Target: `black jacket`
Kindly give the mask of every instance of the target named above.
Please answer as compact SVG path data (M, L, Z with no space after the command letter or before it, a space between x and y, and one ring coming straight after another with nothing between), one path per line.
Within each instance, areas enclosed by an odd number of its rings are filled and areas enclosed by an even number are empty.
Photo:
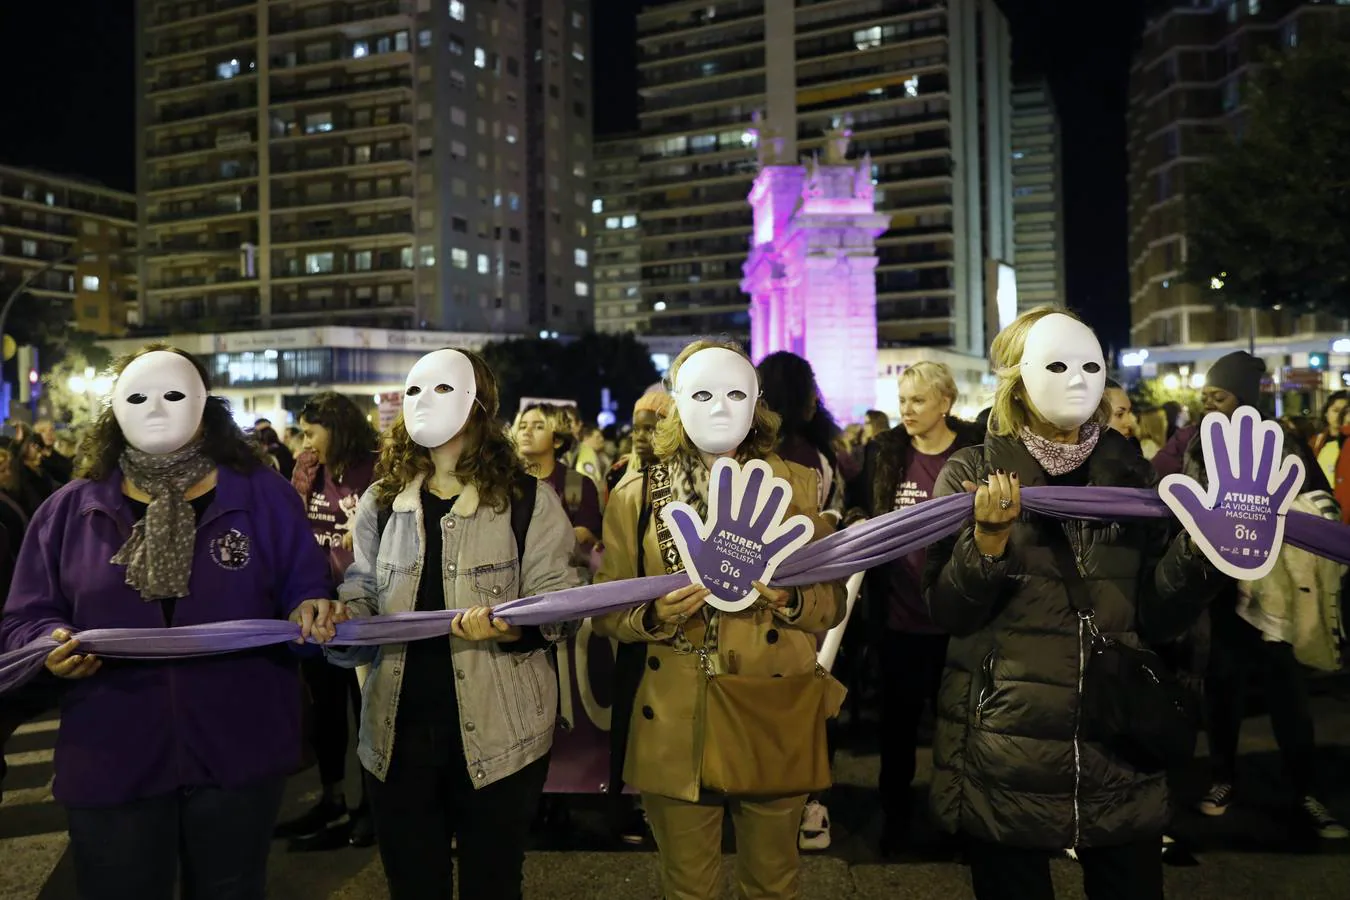
M1098 629L1129 645L1173 639L1198 617L1223 579L1162 520L1110 522L1058 521L1025 513L1013 527L1006 555L987 563L975 546L971 522L959 534L930 548L924 590L934 622L953 634L939 696L931 802L944 828L1001 844L1048 849L1118 845L1160 835L1170 817L1165 773L1141 774L1099 745L1082 740L1076 730L1085 658L1083 626L1072 609L1051 547L1049 529L1063 528L1080 559ZM983 447L960 451L944 467L936 495L963 492L962 481L982 482L992 467L1018 473L1023 487L1046 485L1048 477L1018 439L989 435ZM1085 465L1089 485L1146 488L1157 483L1152 466L1118 434L1106 429Z
M893 510L895 494L911 439L903 426L897 426L876 436L865 448L861 474L850 486L849 506L859 510L868 517L873 517ZM949 416L946 424L957 435L951 449L958 450L981 443L985 432L980 426Z

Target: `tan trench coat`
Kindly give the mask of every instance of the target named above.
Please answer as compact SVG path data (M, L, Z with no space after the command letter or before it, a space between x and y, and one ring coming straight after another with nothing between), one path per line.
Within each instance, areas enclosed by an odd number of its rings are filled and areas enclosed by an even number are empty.
M635 704L624 773L625 782L638 790L693 802L699 798L706 684L696 653L677 653L670 643L676 629L672 624L650 632L643 624L650 603L592 620L596 633L630 643L648 643L646 664ZM816 633L827 631L841 621L846 608L843 582L831 582L795 589L801 605L794 619L765 609L720 615L719 653L722 670L751 675L796 675L814 671L817 650ZM614 490L604 518L604 559L595 581L604 582L636 577L636 531L643 502L641 473L631 472ZM818 515L816 472L772 455L766 459L776 476L787 479L793 487L788 515L805 514L815 521L814 541L832 532L832 524ZM664 575L654 515L642 543L647 575ZM697 615L684 625L685 636L696 646L702 645L706 623Z

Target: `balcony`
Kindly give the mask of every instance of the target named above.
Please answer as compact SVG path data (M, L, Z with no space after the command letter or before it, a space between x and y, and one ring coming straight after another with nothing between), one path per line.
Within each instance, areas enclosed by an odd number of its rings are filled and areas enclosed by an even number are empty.
M157 119L146 124L147 130L180 125L194 120L241 114L255 114L257 110L257 97L255 91L250 90L246 96L230 96L208 101L199 101L187 103L167 104L159 112Z
M742 22L763 17L763 7L758 7L722 15L710 14L716 7L709 5L690 10L684 18L676 19L662 16L663 21L648 29L644 29L641 20L649 15L646 12L639 14L639 28L638 41L639 45L654 41L667 39L696 30L733 25ZM660 13L659 9L651 10L650 16L655 19Z
M352 260L344 258L335 261L335 266L332 270L300 274L273 275L273 284L300 284L306 282L319 282L330 279L346 280L392 278L411 279L414 271L413 267L384 261L365 269L358 269ZM274 267L274 271L285 271L284 267Z
M388 144L377 145L373 148L344 145L325 150L311 148L307 153L272 159L272 177L291 177L319 172L358 169L363 172L381 169L398 169L410 166L415 162L411 142L404 142L400 145Z
M151 213L148 218L151 225L156 225L193 220L210 220L253 215L257 213L258 207L256 198L251 198L236 205L230 204L191 204Z
M323 120L308 124L297 121L283 122L273 135L273 143L311 140L337 136L346 136L364 132L387 130L407 131L412 129L414 121L411 111L396 112L363 110L356 113L330 116ZM314 115L316 121L321 117Z
M328 243L369 238L394 237L411 239L414 233L412 217L406 216L359 226L353 223L335 224L331 222L317 222L274 225L271 232L272 247L277 247L315 243Z
M178 157L195 156L209 154L234 153L243 149L253 147L256 142L251 131L241 130L216 133L172 136L164 140L161 146L147 149L146 158L152 161L161 162Z
M320 208L337 206L341 207L390 202L412 202L414 196L412 183L402 187L391 187L382 190L365 183L330 185L331 190L313 193L302 189L278 191L274 193L272 206L274 210L294 210Z
M180 59L199 57L218 50L250 44L256 40L257 34L252 15L244 15L234 26L221 26L212 31L193 34L175 38L165 38L154 49L147 52L146 59L149 64L158 64Z
M270 17L270 34L275 37L285 35L309 35L340 29L343 34L350 37L365 33L363 29L343 27L359 22L377 31L381 25L393 28L407 24L413 13L412 4L403 0L377 0L377 2L353 2L338 4L325 8L309 9L302 15L288 15L278 12Z
M235 288L256 285L257 279L246 277L237 269L224 268L209 276L168 276L152 282L148 285L148 291L158 293L181 291L197 291Z
M146 23L146 30L151 33L171 27L204 23L210 19L221 16L244 7L253 7L257 0L194 0L194 2L183 2L172 6L162 3L157 5L152 16Z
M196 236L163 239L146 251L145 256L149 259L154 259L172 256L237 254L241 252L241 244L246 242L257 243L256 237L246 238L237 237L207 236L207 240L203 241Z
M154 97L180 92L188 92L198 88L217 87L247 83L256 78L255 65L252 60L231 60L239 65L239 71L227 77L222 77L218 68L209 66L180 71L172 75L164 75L156 79L147 86L147 96Z
M216 170L201 169L177 170L149 179L148 194L164 194L216 188L239 187L257 178L257 161L250 160L246 166L242 165L236 170L231 170L227 173Z
M271 106L288 105L294 106L323 101L338 97L359 97L363 99L371 99L380 94L410 92L414 87L413 78L406 76L407 67L400 68L379 74L386 77L374 78L359 76L340 79L340 83L318 89L308 89L301 87L274 87L271 96Z

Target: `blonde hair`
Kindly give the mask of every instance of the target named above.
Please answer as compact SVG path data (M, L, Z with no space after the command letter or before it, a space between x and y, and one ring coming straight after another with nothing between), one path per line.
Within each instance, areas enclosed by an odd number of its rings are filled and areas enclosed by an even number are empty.
M737 450L737 456L762 458L770 454L776 446L781 420L778 414L768 408L760 395L757 399L750 432ZM685 433L676 404L672 403L668 415L658 421L653 441L653 448L658 459L665 460L673 458L682 453L697 456L699 451ZM728 341L698 340L685 347L671 365L667 378L668 389L673 393L679 369L695 353L708 349L724 349L735 353L750 363L750 358L739 345ZM755 379L758 386L758 372Z
M1023 393L1023 382L1020 364L1024 353L1027 338L1033 326L1050 315L1064 315L1081 323L1081 318L1065 308L1043 306L1025 312L996 336L990 347L990 360L998 380L988 422L988 433L1003 437L1020 435L1022 429L1031 425L1035 417ZM1104 393L1091 420L1103 426L1110 420L1111 407Z
M902 385L907 380L912 380L922 392L934 391L941 397L947 399L953 407L959 394L951 369L945 364L932 361L921 361L903 369L897 381Z
M561 457L571 450L575 441L570 429L569 407L545 403L534 403L520 410L511 424L511 438L519 453L518 434L519 428L524 416L531 412L538 411L544 420L545 426L552 434L554 443L553 454L555 458Z

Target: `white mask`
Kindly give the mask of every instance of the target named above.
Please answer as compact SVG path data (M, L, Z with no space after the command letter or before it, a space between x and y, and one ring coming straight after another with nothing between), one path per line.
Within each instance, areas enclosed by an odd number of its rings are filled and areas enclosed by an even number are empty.
M206 387L193 364L178 353L167 351L152 351L134 359L118 377L113 390L112 406L115 418L128 444L144 453L162 455L179 450L192 440L201 423L207 395Z
M412 367L406 379L403 406L405 425L413 442L430 449L440 447L458 435L468 420L476 395L476 383L471 360L458 350L444 349L427 354Z
M1028 333L1020 366L1026 398L1043 419L1058 428L1067 430L1079 427L1092 418L1100 403L1105 385L1106 374L1103 354L1096 336L1088 326L1067 315L1052 314L1036 322Z
M698 449L707 454L724 454L739 447L751 430L759 391L757 372L750 362L735 352L721 348L708 348L694 353L679 368L673 390L676 406L685 432Z

